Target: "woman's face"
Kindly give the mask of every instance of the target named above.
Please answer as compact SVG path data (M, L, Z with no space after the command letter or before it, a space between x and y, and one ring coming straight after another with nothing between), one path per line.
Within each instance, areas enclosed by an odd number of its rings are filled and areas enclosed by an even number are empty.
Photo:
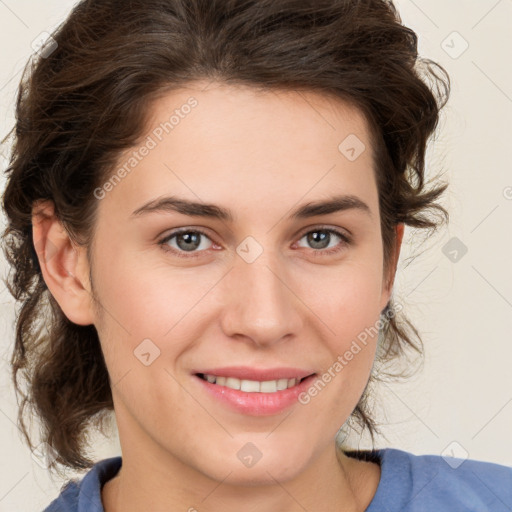
M366 385L374 359L377 337L360 335L377 323L391 291L385 287L377 189L368 130L361 114L346 105L309 92L259 93L252 89L215 84L198 83L157 100L151 112L151 126L139 145L121 157L110 181L96 191L99 211L93 249L93 287L101 308L94 318L110 376L123 456L155 463L164 459L222 481L229 473L231 482L255 482L272 476L283 481L313 465L318 456L332 450L335 434L354 409ZM265 403L254 404L255 394L247 402L235 391L230 402L210 390L226 388L203 381L196 372L240 365L255 369L294 368L314 375L299 398L281 399L286 393L259 395ZM353 202L341 201L341 208L326 208L295 216L307 205L327 202L343 196L352 196ZM203 209L187 207L178 212L170 201L160 208L144 207L171 197L179 201L215 205ZM172 236L176 230L186 230L183 235Z

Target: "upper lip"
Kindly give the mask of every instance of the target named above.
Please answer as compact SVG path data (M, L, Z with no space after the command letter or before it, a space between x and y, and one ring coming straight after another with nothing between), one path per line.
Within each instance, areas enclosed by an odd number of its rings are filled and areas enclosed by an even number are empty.
M229 367L215 368L194 370L193 373L197 373L228 377L234 377L240 379L263 381L283 379L302 378L306 377L316 372L306 369L288 367L262 368L257 368L245 366L231 366Z

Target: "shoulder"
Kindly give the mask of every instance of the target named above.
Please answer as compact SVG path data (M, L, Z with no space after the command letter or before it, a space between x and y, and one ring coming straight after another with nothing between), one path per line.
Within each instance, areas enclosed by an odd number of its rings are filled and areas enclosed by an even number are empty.
M446 457L439 455L417 455L397 449L388 448L377 451L381 462L381 480L373 500L366 512L372 512L388 508L410 512L444 511L457 512L469 511L474 512L503 512L512 510L512 467L477 460Z
M101 499L101 488L103 484L115 476L121 467L123 459L119 456L102 460L94 465L85 475L81 480L70 480L63 486L59 495L43 512L104 512Z

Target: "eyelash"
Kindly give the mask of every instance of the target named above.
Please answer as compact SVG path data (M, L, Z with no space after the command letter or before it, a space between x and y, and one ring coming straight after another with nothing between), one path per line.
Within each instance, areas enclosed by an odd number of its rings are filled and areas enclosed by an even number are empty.
M323 257L338 253L344 248L352 243L351 238L336 229L330 228L317 227L317 228L302 233L298 240L311 233L321 231L336 235L343 241L334 248L322 250L323 249L311 249L315 257L319 256ZM201 251L196 251L187 253L186 251L178 250L169 247L167 244L171 239L181 234L188 233L197 233L202 235L211 240L207 233L199 229L184 228L171 233L158 242L164 251L169 252L181 258L193 258L201 256Z

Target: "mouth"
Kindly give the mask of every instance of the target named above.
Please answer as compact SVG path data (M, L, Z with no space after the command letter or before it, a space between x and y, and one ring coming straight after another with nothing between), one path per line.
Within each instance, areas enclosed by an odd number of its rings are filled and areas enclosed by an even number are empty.
M203 372L192 374L202 393L227 409L243 415L254 417L261 417L279 414L292 407L296 407L300 402L299 397L309 389L317 378L317 373L310 374L304 377L291 378L262 381L256 381L231 377L217 376Z
M305 380L317 374L313 373L304 377L288 378L283 378L263 381L246 379L241 379L234 377L217 376L212 374L196 373L195 375L205 381L213 385L226 387L233 390L251 393L275 393L297 387Z

